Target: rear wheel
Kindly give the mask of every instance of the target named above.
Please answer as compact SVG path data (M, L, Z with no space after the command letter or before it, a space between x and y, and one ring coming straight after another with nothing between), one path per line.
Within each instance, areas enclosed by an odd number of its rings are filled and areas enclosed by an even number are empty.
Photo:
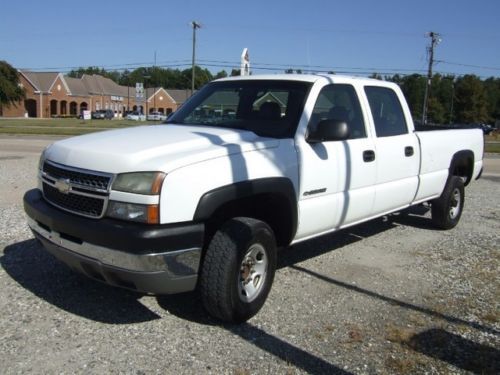
M442 194L440 197L432 201L432 220L435 226L441 229L450 229L456 226L460 219L463 210L464 202L464 183L461 177L455 176L451 176L448 181Z
M229 322L239 322L246 321L258 312L265 302L273 281L276 267L276 242L272 229L264 222L250 218L239 217L229 220L214 235L207 249L202 267L200 278L200 291L204 307L211 315L221 320Z

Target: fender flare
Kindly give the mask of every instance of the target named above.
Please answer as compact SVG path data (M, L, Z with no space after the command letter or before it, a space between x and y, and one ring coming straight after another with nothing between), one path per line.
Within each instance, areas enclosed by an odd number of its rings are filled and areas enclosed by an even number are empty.
M454 171L459 164L464 160L466 160L471 163L470 165L471 169L470 173L467 174L467 178L464 185L468 185L472 178L474 166L474 155L473 151L469 150L462 150L460 151L459 151L454 154L450 163L449 172L449 179L451 175L452 176Z
M290 179L285 177L271 177L238 182L220 187L205 193L199 200L194 216L194 221L204 221L210 219L217 209L223 205L243 198L247 198L261 194L276 194L284 197L291 212L291 241L295 235L298 225L298 208L296 191Z

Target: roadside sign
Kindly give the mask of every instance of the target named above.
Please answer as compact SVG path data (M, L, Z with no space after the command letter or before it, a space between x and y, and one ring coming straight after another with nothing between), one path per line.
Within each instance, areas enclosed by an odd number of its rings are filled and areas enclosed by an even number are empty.
M91 120L91 111L89 110L84 110L82 111L83 119L86 120Z
M143 83L138 83L140 82L136 83L136 98L137 102L142 102L144 97L144 88Z

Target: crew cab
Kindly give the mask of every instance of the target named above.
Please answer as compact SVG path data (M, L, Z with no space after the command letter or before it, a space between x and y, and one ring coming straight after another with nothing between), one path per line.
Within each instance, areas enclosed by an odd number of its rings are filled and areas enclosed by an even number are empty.
M433 222L439 228L450 229L457 225L464 206L464 187L479 177L482 171L483 135L480 129L415 129L405 98L396 84L377 80L331 75L265 75L222 79L210 83L196 93L162 125L136 127L89 134L55 142L41 154L38 173L38 187L25 193L24 205L30 227L45 249L75 270L95 279L112 285L152 294L167 294L198 290L206 311L221 320L239 322L249 319L263 306L274 278L278 249L425 202L431 205Z

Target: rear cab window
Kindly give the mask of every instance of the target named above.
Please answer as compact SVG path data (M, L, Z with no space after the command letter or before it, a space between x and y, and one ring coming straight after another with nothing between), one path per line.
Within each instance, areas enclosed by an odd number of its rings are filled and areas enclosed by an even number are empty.
M375 127L377 137L387 137L400 135L408 133L408 128L402 107L398 97L395 91L387 87L371 86L366 86L364 88L369 104Z

